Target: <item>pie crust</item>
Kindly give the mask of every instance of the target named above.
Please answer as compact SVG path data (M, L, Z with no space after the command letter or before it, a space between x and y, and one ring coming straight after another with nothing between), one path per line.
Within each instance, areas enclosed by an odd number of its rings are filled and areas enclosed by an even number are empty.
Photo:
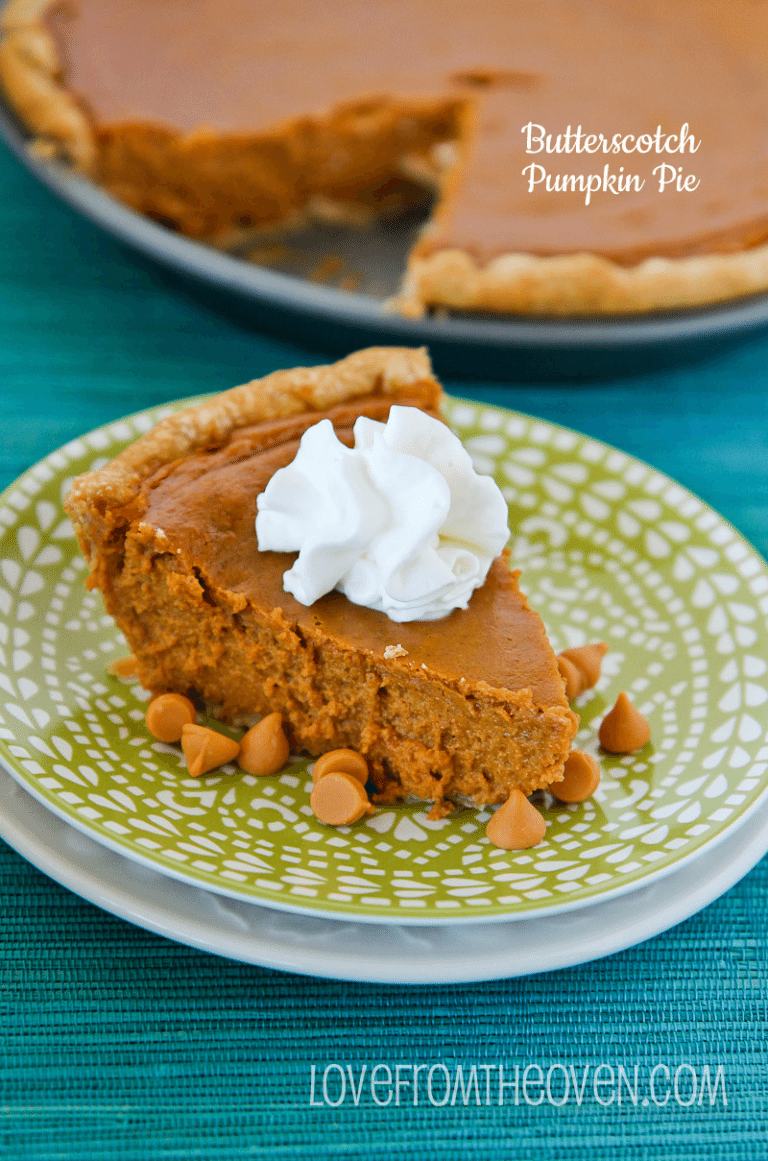
M466 251L445 250L427 257L411 256L397 309L408 316L419 317L429 307L443 307L456 310L567 317L623 315L694 307L729 300L768 289L768 245L761 245L745 251L678 258L650 258L634 266L625 266L597 255L585 253L552 257L541 257L523 253L502 255L481 266Z
M253 714L281 712L294 749L316 754L344 747L365 755L382 802L410 796L435 803L436 814L446 813L454 802L478 804L503 802L514 788L529 793L560 779L577 725L540 618L529 608L505 557L499 557L468 606L439 621L397 624L333 591L307 609L284 591L282 578L294 555L259 551L254 530L257 497L275 470L294 457L300 432L325 415L337 424L338 437L349 441L357 414L384 419L392 402L437 412L441 393L424 351L377 348L356 353L332 366L277 372L165 419L108 465L75 481L65 504L91 568L90 586L101 588L106 607L128 638L145 689L183 693L227 721L244 722Z
M20 118L35 136L39 151L57 153L73 163L77 169L87 175L92 174L96 158L96 145L92 124L82 108L63 83L63 71L56 45L41 16L48 6L48 0L10 0L0 16L0 82L12 106Z
M301 150L306 148L320 169L332 169L340 155L351 162L318 192L319 201L355 215L355 154L378 153L389 168L409 168L438 181L440 202L431 229L410 256L402 293L389 305L411 317L433 308L549 316L619 315L696 306L759 292L768 288L768 251L764 229L751 225L744 245L721 242L714 250L622 261L589 250L548 254L509 251L488 257L439 239L445 199L452 197L454 167L445 171L433 163L435 147L458 137L459 145L472 127L472 96L468 88L454 98L369 98L313 117L311 134L301 117L257 138L201 128L185 134L156 126L128 125L123 132L97 133L85 106L67 88L56 42L44 18L51 0L9 0L2 16L3 39L0 43L0 81L14 109L36 138L36 149L61 155L130 206L215 244L225 244L242 233L231 190L249 191L256 225L266 220L286 223L298 220L311 202L300 190ZM294 154L293 167L274 162L273 153ZM185 201L184 182L197 188L199 197ZM480 75L468 80L477 87L486 82Z

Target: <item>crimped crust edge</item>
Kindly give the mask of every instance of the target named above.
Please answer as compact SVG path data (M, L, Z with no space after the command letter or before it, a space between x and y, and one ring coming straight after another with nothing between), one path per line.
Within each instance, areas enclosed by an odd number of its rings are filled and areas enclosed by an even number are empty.
M127 505L137 494L144 479L163 466L201 450L222 444L239 427L313 411L322 411L346 401L371 395L398 397L418 392L426 409L439 410L442 389L433 375L426 349L378 347L358 351L333 364L276 371L264 377L230 389L199 404L166 417L102 468L76 478L64 503L83 547L88 540L89 513Z
M92 175L96 162L96 144L92 126L84 111L62 82L62 65L54 39L41 17L50 0L9 0L0 17L0 84L15 112L37 139L35 143L39 151L58 154L70 161L83 173Z
M728 300L768 289L768 245L764 244L744 251L673 258L653 257L630 267L595 254L580 253L549 257L520 253L503 254L482 265L463 249L442 249L426 257L412 256L402 292L395 304L399 311L414 318L432 306L458 310L568 317L594 317L680 309Z

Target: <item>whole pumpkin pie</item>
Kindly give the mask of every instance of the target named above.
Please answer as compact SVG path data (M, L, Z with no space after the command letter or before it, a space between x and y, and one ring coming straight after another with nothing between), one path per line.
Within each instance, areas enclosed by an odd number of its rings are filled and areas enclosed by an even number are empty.
M768 152L765 147L765 111L768 106L768 3L764 0L500 0L328 0L320 6L292 0L11 0L5 9L0 74L8 98L31 130L128 205L192 236L221 242L237 230L291 222L319 202L352 209L403 172L433 185L437 195L431 222L410 257L400 306L411 313L432 307L553 314L597 314L631 312L716 301L768 288ZM527 152L529 123L552 137L552 151ZM578 148L577 140L619 137L631 151ZM592 175L603 180L588 202L578 182ZM620 186L635 175L643 188Z
M294 459L303 432L323 419L330 419L341 442L352 444L352 424L360 415L385 421L393 403L438 414L441 393L424 351L370 348L331 366L278 372L169 417L106 466L75 481L66 504L91 569L90 584L97 587L135 654L141 683L150 691L180 691L230 721L276 711L283 715L294 750L316 754L349 747L365 755L383 802L411 796L434 803L438 815L456 802L499 803L516 787L528 794L561 778L577 724L540 618L528 606L505 556L497 558L467 607L436 621L396 622L333 591L306 607L284 590L283 576L296 554L260 551L254 528L258 498L275 472Z

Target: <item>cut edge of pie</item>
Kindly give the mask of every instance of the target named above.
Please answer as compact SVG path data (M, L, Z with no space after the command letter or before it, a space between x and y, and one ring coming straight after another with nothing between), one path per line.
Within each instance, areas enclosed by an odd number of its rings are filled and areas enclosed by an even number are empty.
M485 584L473 595L469 609L443 621L399 625L334 593L298 613L288 596L273 597L260 578L261 558L252 555L251 588L223 581L201 530L199 548L152 515L153 497L170 486L175 505L188 503L173 481L179 464L208 472L206 453L230 455L239 474L242 455L289 447L279 429L296 427L297 418L345 411L345 429L358 413L386 413L393 402L439 413L441 392L424 351L373 347L328 366L279 371L167 417L108 464L75 480L65 505L91 569L89 586L101 588L107 610L128 638L143 686L155 693L171 690L186 694L224 720L247 720L247 715L282 712L293 748L316 755L337 748L355 748L366 756L381 803L409 798L433 802L437 817L458 804L484 805L504 801L513 788L528 794L559 780L579 721L567 703L556 660L540 618L529 607L505 556L496 560ZM489 657L486 634L493 632L517 660L502 672L526 675L507 687L462 664L462 636L475 643L467 655ZM251 514L244 509L241 530L256 547ZM229 439L256 439L252 453Z
M433 308L475 312L569 317L614 316L690 308L729 300L768 290L768 243L737 251L677 257L651 257L630 266L590 252L541 257L530 253L503 253L483 263L462 249L416 247L410 254L401 292L388 302L385 308L414 318ZM0 82L16 114L34 136L33 151L64 159L133 209L147 212L131 187L131 162L120 156L131 152L133 139L146 135L154 166L152 199L159 200L150 215L162 221L163 168L172 173L182 157L192 172L211 173L210 159L218 155L244 189L243 158L256 141L243 134L181 133L159 126L127 125L106 143L101 141L84 107L67 89L57 46L42 17L51 0L8 0L0 18ZM438 200L450 197L450 167L434 162L434 146L461 143L465 120L462 100L396 101L393 97L372 110L369 101L350 105L314 119L319 139L327 147L337 137L347 150L371 132L391 167L409 177L416 171L426 188L438 186ZM168 193L171 219L183 222L182 232L224 248L261 232L262 226L242 230L230 221L210 231L210 215L198 206L181 204L177 190ZM268 231L283 225L299 224L312 214L312 198L297 197L291 189L291 175L270 173L264 200L280 206L278 214L263 224ZM346 191L318 189L316 202L354 225L357 216L353 187ZM102 180L106 154L111 149L115 180ZM263 137L268 146L280 139L278 130ZM119 173L124 165L130 180L122 181ZM290 124L280 130L290 135ZM259 201L258 182L253 192Z

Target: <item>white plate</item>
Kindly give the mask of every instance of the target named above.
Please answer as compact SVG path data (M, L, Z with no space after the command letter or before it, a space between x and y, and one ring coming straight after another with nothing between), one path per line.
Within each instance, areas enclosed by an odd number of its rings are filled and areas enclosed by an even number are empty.
M630 907L623 898L597 902L577 912L491 924L421 927L361 924L280 912L221 896L171 879L104 848L45 810L0 767L0 835L35 866L88 901L143 928L204 951L270 968L322 977L397 984L460 983L526 975L573 966L629 948L677 924L706 906L742 878L768 850L768 804L761 806L736 833L663 880L633 891Z

